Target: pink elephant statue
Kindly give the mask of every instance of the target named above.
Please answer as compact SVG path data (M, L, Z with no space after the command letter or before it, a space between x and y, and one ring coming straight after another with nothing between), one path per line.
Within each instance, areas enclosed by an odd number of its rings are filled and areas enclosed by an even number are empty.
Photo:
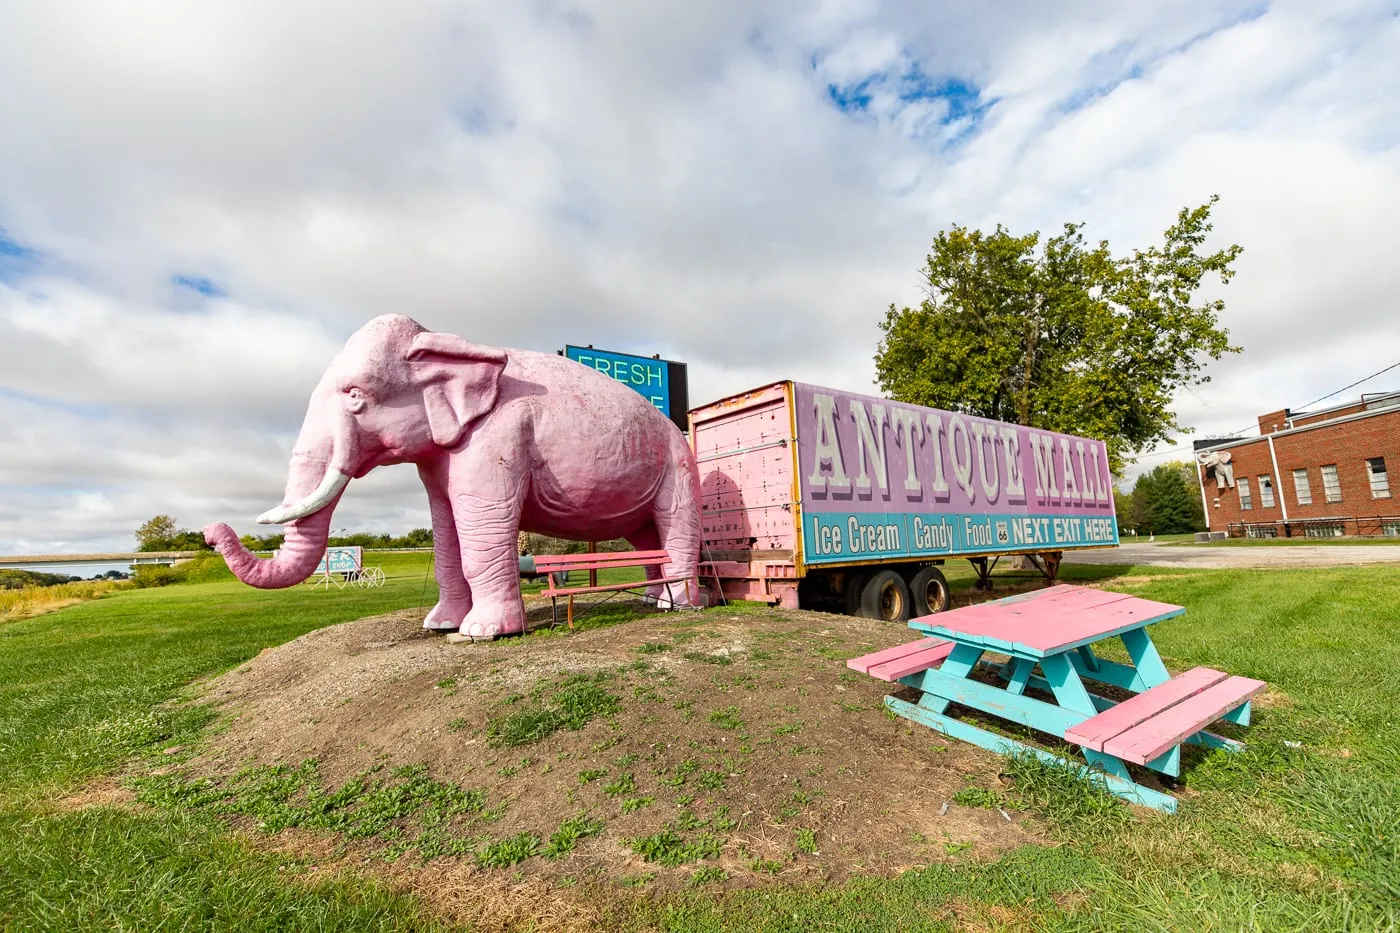
M632 389L560 355L476 345L452 334L430 332L407 316L387 315L373 319L351 337L314 390L292 457L283 504L260 516L258 522L285 525L285 544L273 559L258 559L244 547L228 524L211 524L204 533L242 582L261 588L285 588L311 576L325 549L333 511L349 482L384 464L415 462L429 498L440 599L423 622L428 629L460 632L453 640L486 639L524 631L525 616L519 588L517 534L523 530L579 540L625 539L640 550L666 549L670 563L649 570L650 579L696 574L701 535L698 468L684 436L670 420ZM686 586L657 584L648 590L648 599L665 608L692 604Z

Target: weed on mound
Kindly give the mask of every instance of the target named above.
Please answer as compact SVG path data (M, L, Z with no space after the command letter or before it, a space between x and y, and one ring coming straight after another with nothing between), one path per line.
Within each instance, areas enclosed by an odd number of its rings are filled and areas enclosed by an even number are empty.
M386 771L381 764L361 772L333 789L322 779L318 761L309 758L293 768L280 764L248 768L223 781L178 774L147 777L134 781L138 800L152 806L182 808L241 819L267 834L295 828L325 830L341 834L345 840L374 840L377 852L390 861L415 850L423 861L443 855L467 855L475 852L489 836L466 830L483 828L500 819L503 808L489 808L486 793L429 778L425 765L407 766Z
M486 727L487 742L493 747L509 747L538 742L560 729L579 730L596 717L614 715L621 707L621 700L603 687L610 677L605 671L591 675L583 674L573 675L552 683L538 685L527 699L517 694L507 698L506 704L519 706L510 713L490 719Z

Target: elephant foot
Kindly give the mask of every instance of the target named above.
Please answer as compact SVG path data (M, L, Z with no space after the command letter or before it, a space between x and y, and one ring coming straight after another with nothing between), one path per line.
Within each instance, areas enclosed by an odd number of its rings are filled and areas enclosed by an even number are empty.
M493 604L477 602L462 621L459 632L448 636L448 641L454 643L469 641L489 641L501 637L524 634L525 626L525 615L523 603L517 601L513 603Z
M693 581L688 588L686 583L680 583L656 585L648 588L643 598L644 603L662 610L668 610L684 608L695 608L698 604L695 598L698 594L698 587Z
M440 600L424 618L423 628L432 631L456 632L460 627L463 621L470 611L471 605L470 601Z

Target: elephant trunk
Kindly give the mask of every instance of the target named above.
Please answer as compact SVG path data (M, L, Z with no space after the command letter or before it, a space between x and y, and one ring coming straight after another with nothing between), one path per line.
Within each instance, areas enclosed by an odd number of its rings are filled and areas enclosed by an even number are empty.
M210 525L205 531L206 540L223 556L230 569L242 582L255 587L269 589L285 588L301 582L313 573L325 551L334 510L350 478L344 465L354 458L354 446L343 425L326 423L324 398L314 397L292 457L283 505L260 516L259 522L286 523L284 544L274 558L260 559L244 548L233 529L224 524ZM323 385L316 396L325 395Z
M285 526L285 542L275 557L268 559L258 558L244 547L233 530L226 525L213 525L205 530L206 539L223 556L231 571L244 583L261 589L278 589L296 585L312 575L325 551L334 507L339 498L338 493L332 502L320 511Z

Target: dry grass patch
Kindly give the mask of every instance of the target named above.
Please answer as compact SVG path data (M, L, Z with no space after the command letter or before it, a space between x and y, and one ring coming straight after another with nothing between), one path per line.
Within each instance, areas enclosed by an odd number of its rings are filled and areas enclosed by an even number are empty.
M17 589L0 589L0 623L15 621L36 616L135 587L134 582L123 580L104 580L100 581L80 581L40 587L25 587Z

